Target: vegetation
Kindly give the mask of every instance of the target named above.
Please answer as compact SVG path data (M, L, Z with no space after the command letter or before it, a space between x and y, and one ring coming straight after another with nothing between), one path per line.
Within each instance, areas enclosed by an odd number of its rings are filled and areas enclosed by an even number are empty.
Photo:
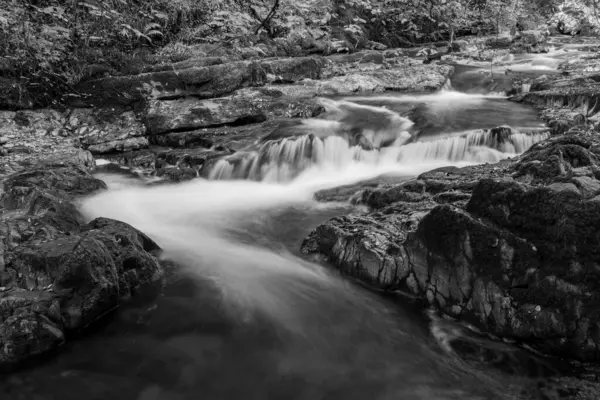
M558 15L566 15L577 21L587 17L584 10L595 9L596 0L570 0L566 2L589 8L569 13L574 7L561 7L563 1L553 0L154 0L0 0L0 89L6 90L7 84L17 85L19 92L29 93L33 105L42 106L59 102L62 97L70 95L78 82L106 74L135 73L154 63L180 61L193 56L210 54L210 45L216 43L234 48L254 46L261 43L278 55L301 53L304 42L322 42L317 51L328 52L335 48L324 43L343 42L344 46L337 48L358 49L373 41L394 47L452 39L459 35L495 32L502 27L532 28L553 18L557 24Z

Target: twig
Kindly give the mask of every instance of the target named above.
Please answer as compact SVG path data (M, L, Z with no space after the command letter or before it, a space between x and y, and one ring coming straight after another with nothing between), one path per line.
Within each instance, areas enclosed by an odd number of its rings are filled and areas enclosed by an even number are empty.
M271 10L267 16L256 29L254 34L256 35L259 33L260 29L264 27L267 30L267 26L266 26L269 22L274 16L279 6L280 0L275 0L273 6Z

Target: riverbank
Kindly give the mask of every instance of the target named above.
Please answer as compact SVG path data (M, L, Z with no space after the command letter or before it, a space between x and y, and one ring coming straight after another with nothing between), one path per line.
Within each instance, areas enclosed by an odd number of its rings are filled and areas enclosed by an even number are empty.
M356 202L369 206L369 212L337 218L315 229L303 244L303 252L322 254L342 272L388 290L404 290L423 298L452 317L469 321L498 336L518 340L545 353L588 361L598 361L597 315L600 310L596 299L598 266L596 227L600 201L600 142L597 135L596 108L597 89L594 55L590 55L584 62L565 62L556 74L546 75L530 80L528 92L515 96L513 100L534 104L553 130L553 136L534 145L522 155L499 163L461 168L444 168L428 172L408 182L367 189L353 196Z

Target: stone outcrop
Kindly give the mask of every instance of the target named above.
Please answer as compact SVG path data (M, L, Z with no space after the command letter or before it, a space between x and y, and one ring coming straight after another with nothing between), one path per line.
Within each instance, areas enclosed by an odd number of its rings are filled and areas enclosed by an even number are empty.
M43 163L77 159L80 164L89 167L93 167L95 161L90 153L81 150L80 143L71 130L67 129L67 115L56 110L41 109L37 110L24 110L16 112L8 111L0 112L0 176L16 172L39 164L43 159Z
M102 218L85 225L72 200L77 196L87 195L105 188L105 183L91 176L81 157L65 158L61 161L51 160L1 178L0 203L0 368L10 368L34 356L48 352L63 344L70 335L88 326L118 307L124 301L145 290L155 290L161 286L162 269L155 255L161 250L150 238L125 223Z
M244 89L240 90L229 96L212 99L202 100L187 98L168 101L151 101L145 113L145 122L150 136L167 134L173 132L191 131L204 128L210 128L222 126L240 126L263 122L268 119L283 118L308 118L317 116L324 108L313 98L299 98L291 99L286 97L283 92L274 88Z
M134 151L147 148L153 144L172 147L201 146L208 149L205 130L212 130L224 127L235 128L280 119L316 117L324 110L315 97L322 96L380 92L388 90L407 92L433 91L441 89L454 69L447 65L423 65L408 59L399 51L372 51L326 57L269 58L252 61L230 61L222 57L196 58L173 64L156 66L139 75L106 77L82 83L77 89L78 96L71 101L73 108L57 116L56 120L65 135L75 137L83 148L99 155Z
M78 92L82 94L72 103L77 106L98 106L115 107L116 105L129 106L152 99L170 99L189 96L203 99L223 96L243 87L264 85L270 80L294 81L307 78L319 78L322 65L320 59L310 57L279 60L267 60L255 62L249 61L241 61L211 65L183 65L173 64L171 69L155 72L150 72L137 75L104 78L83 83L78 88Z
M497 335L526 342L544 352L587 360L599 360L600 328L597 324L600 307L597 297L600 267L599 239L597 233L600 220L599 140L591 134L555 138L535 145L517 161L463 169L451 168L436 170L400 184L365 190L354 198L370 207L370 211L335 218L315 229L305 240L302 247L304 252L321 254L345 274L388 290L407 290L452 316L463 318Z
M138 119L136 115L133 111L126 111L122 113L103 112L88 108L83 109L74 109L69 113L67 118L66 129L79 139L83 148L88 150L94 154L101 154L119 151L124 151L137 150L148 147L149 142L145 136L146 132L146 128Z

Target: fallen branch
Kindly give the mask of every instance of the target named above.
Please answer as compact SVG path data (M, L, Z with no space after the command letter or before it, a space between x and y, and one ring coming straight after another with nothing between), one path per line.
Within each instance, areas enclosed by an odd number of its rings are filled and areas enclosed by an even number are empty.
M254 34L256 35L259 33L260 29L264 27L264 28L268 30L267 25L270 21L275 15L279 6L280 2L280 0L275 0L273 6L271 10L267 16L256 29Z

